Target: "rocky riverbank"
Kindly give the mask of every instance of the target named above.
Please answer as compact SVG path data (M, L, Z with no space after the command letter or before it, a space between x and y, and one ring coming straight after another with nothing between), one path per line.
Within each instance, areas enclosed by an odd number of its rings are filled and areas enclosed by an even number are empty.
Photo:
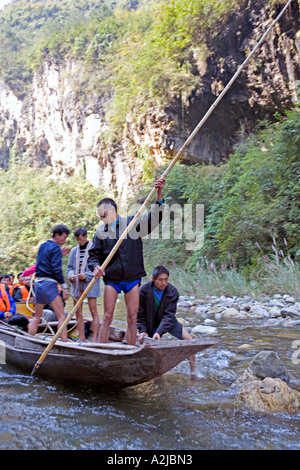
M257 353L242 374L238 376L229 366L231 358L236 354L221 347L208 367L202 365L201 369L205 376L220 383L227 383L229 387L227 393L237 403L243 403L256 411L276 413L281 412L296 413L300 412L300 394L298 390L290 387L289 381L298 388L300 383L292 377L281 360L274 351L268 351L264 350ZM184 296L179 298L177 317L191 333L195 338L199 335L218 335L218 327L223 319L230 321L236 320L242 322L251 320L262 323L263 327L271 326L287 328L300 325L300 302L290 295L277 294L272 297L266 296L259 300L254 300L250 296L240 297L212 296L205 299L200 299ZM243 344L238 347L238 351L247 351L252 346L248 344ZM189 312L194 320L190 321Z
M177 305L178 317L184 312L186 313L191 312L199 319L199 324L192 328L191 332L194 334L200 333L209 334L213 334L217 331L218 321L225 318L240 320L264 320L264 325L288 327L296 325L300 325L300 301L289 295L276 294L272 297L266 296L260 300L255 300L248 296L241 297L211 296L205 299L197 299L194 297L181 296ZM184 322L188 327L188 322Z

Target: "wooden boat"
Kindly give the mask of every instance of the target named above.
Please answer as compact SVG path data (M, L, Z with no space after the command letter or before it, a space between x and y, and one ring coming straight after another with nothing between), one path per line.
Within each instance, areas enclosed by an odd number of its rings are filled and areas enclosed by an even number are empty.
M203 338L190 341L186 340L163 340L159 341L147 338L142 345L137 342L134 346L127 345L123 343L125 331L111 326L109 342L104 344L98 343L81 343L57 341L38 370L37 375L66 382L94 385L104 388L122 388L149 381L165 373L190 356L216 344L218 340L211 338ZM35 336L31 336L26 332L9 325L2 324L0 326L0 339L5 345L5 351L6 361L30 373L52 337L44 333L39 333ZM52 324L52 330L58 325Z

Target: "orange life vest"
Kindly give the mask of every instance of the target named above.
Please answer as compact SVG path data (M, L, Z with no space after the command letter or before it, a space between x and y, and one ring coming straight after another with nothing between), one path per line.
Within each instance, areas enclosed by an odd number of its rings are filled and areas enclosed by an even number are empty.
M3 289L9 292L10 295L12 295L13 290L12 285L7 285L3 283L0 284L0 289Z
M0 288L0 311L5 312L9 312L11 307L9 299L7 294L5 290L6 289Z
M16 285L18 286L14 288L16 288L20 289L20 290L22 294L22 300L27 300L28 296L29 296L29 292L27 288L22 284L18 284L20 285Z

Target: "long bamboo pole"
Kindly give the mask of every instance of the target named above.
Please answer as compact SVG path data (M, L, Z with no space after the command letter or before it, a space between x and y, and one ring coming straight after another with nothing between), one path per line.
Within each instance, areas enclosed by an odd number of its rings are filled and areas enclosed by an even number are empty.
M293 0L289 0L285 6L274 20L250 53L238 69L221 93L214 102L180 149L161 177L165 178L179 159L187 147L202 127L239 75L245 66L253 56L262 43L275 25L283 15ZM97 279L94 277L89 284L74 307L70 312L57 332L36 363L31 373L32 376L40 366L69 322L81 305L89 292L95 283ZM136 214L119 239L114 247L101 266L103 272L117 251L121 244L135 224L137 220L140 216L152 198L156 191L154 186L150 193Z

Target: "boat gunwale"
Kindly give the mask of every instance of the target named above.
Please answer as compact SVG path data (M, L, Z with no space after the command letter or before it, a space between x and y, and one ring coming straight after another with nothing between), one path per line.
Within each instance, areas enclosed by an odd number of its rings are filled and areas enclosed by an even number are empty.
M84 345L84 343L66 342L60 340L57 341L51 350L59 348L64 350L65 349L70 349L77 352L87 352L93 354L104 354L112 354L121 353L134 354L140 351L145 348L145 344L131 348L125 347L129 345L124 345L120 342L116 342L116 346L111 343L102 343L97 343L97 347L92 348ZM25 335L24 335L17 330L13 331L8 328L3 328L0 324L0 333L3 332L14 338L20 338L31 343L46 347L47 347L52 339L50 335L48 335L50 341L32 336L25 332ZM5 343L5 347L8 348L24 352L38 353L39 352L29 348L21 348L15 345ZM49 354L55 354L54 352L50 351ZM112 345L110 348L106 345Z
M200 346L212 346L218 343L218 340L210 337L202 337L202 338L190 340L175 340L163 339L160 341L149 338L145 338L143 344L139 345L133 345L132 348L128 348L129 345L123 344L120 342L116 342L114 348L113 343L87 343L96 346L90 347L84 344L86 343L65 342L58 340L53 347L54 348L70 349L79 352L84 352L100 354L135 354L144 349L158 350L171 349L188 346L189 347ZM12 337L21 338L31 343L32 343L47 347L52 338L49 334L49 341L41 338L37 338L21 330L11 330L0 325L0 333L2 331ZM6 347L17 348L16 346L6 344ZM18 349L21 351L35 351L28 349Z

